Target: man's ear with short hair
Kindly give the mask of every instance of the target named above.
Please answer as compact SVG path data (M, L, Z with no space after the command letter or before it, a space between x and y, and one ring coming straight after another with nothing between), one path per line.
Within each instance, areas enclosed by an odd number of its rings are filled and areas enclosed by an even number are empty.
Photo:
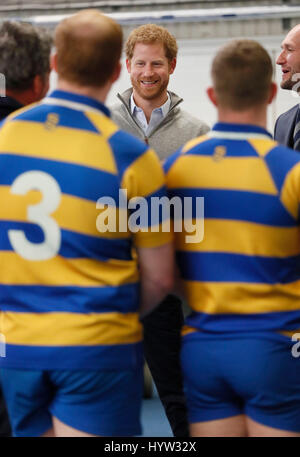
M50 69L55 71L56 73L57 71L57 54L55 51L52 55L51 53L50 60Z
M276 97L278 89L277 84L275 82L271 82L269 96L268 100L268 104L271 104L275 97Z
M118 61L113 72L111 79L112 83L116 82L119 78L121 73L122 67L122 65L120 61Z
M126 67L129 74L131 71L131 60L130 59L126 59Z
M174 59L172 59L169 63L169 74L172 74L174 71L176 67L177 61L175 57Z
M47 75L35 75L32 85L32 90L33 98L32 103L41 100L45 96L48 91L49 87L49 74L45 74Z
M207 92L208 97L213 104L214 106L218 106L218 103L215 91L213 87L211 86L206 89L206 94Z

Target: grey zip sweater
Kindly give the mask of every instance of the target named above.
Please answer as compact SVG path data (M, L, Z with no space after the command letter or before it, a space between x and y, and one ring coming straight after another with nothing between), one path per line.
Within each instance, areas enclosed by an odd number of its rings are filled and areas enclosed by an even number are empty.
M123 130L130 133L148 143L150 147L154 149L160 158L162 160L168 157L184 144L188 141L207 132L209 128L204 122L184 111L178 105L184 100L168 90L171 102L169 111L160 124L152 131L148 137L144 133L142 129L132 116L130 108L130 99L132 92L132 87L121 94L117 95L121 102L110 107L112 120Z

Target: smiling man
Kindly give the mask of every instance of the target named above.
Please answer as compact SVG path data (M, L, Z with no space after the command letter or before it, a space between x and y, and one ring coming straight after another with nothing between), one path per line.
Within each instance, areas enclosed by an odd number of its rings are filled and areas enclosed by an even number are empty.
M181 109L179 105L183 100L175 94L167 90L170 76L175 71L178 46L175 39L166 28L152 24L148 24L139 27L131 32L126 43L126 65L131 78L132 88L125 91L122 95L118 94L120 103L111 108L112 119L124 130L147 142L157 153L162 160L168 157L186 142L195 137L205 134L209 129L206 124ZM183 392L179 355L181 339L180 332L183 322L183 313L181 300L170 294L151 314L144 319L144 340L145 356L172 429L174 436L188 436L188 426L185 402Z
M208 132L209 128L204 122L184 111L179 106L184 99L167 90L170 76L175 71L178 47L175 38L163 27L152 24L147 24L139 27L131 32L126 44L126 64L131 80L132 86L122 94L117 94L121 103L112 106L112 118L121 128L146 141L158 154L161 159L166 158L188 140Z
M297 24L287 35L282 43L282 51L277 59L276 63L281 66L282 74L281 89L293 90L299 93L300 87L300 24ZM277 141L296 150L300 151L300 112L299 103L281 115L276 122L274 136Z

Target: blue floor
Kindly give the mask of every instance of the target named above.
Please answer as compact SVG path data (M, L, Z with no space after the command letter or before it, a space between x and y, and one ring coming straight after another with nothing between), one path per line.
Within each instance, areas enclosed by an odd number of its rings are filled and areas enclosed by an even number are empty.
M142 409L142 422L143 432L142 436L147 437L169 437L173 436L172 432L165 414L163 407L156 393L152 398L143 400Z

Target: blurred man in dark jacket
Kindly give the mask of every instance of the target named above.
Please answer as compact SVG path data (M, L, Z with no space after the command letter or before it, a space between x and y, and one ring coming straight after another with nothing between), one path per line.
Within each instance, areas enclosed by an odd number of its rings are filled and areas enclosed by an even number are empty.
M0 121L16 110L39 100L44 97L48 90L49 86L50 62L50 55L52 40L50 36L46 31L37 28L27 23L22 23L11 21L4 21L0 27L0 72L1 76L0 83ZM11 431L5 405L0 387L0 437L10 436Z

